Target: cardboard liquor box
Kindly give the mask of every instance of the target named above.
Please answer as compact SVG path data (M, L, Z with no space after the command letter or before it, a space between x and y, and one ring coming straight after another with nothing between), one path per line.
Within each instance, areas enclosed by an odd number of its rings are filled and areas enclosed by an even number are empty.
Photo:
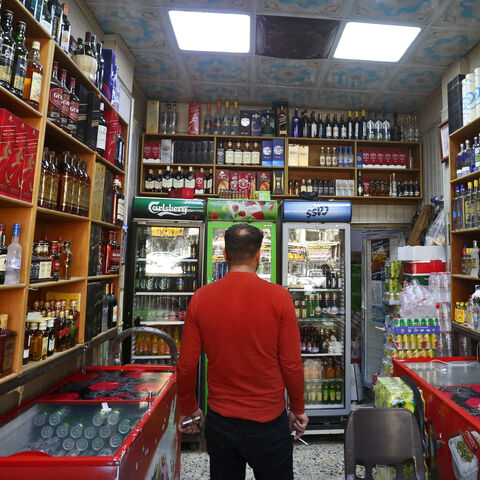
M95 168L93 190L92 202L91 209L91 218L95 220L102 221L103 198L103 194L105 179L106 166L99 162L95 162Z
M276 122L275 111L271 110L263 110L259 113L261 114L261 136L271 136L275 135L276 127Z
M101 257L102 235L102 230L101 226L93 223L91 225L90 238L89 249L88 272L88 276L92 276L99 275L99 260Z
M298 166L299 164L299 145L297 144L289 144L288 147L288 165L291 166Z
M186 163L184 155L186 146L184 141L177 141L175 142L174 163Z
M285 141L282 139L274 139L272 140L273 150L273 166L284 166L285 164Z
M216 193L218 193L222 191L228 191L230 187L230 170L226 169L218 168L215 171L215 177Z
M146 127L146 133L151 133L158 134L159 122L160 108L160 104L159 100L148 100L147 103Z
M26 152L22 174L21 187L21 194L20 198L25 201L31 202L34 183L34 179L39 131L28 124L25 124L27 129L27 139Z
M189 102L188 130L188 135L198 135L200 132L200 110L201 104L198 102Z
M16 123L14 119L14 115L6 109L0 108L0 192L6 194L8 189L7 167L13 160L13 153L15 141L15 135Z
M256 189L260 191L270 191L271 189L271 177L272 173L269 171L257 171L256 174Z
M212 164L214 163L214 141L208 141L207 156L207 162L205 163Z
M103 202L102 217L102 221L110 223L112 222L113 197L113 186L114 174L109 170L105 170L105 179L103 193Z
M87 117L86 139L85 144L96 152L98 127L100 115L100 100L95 92L89 92L88 96Z
M284 171L282 170L273 170L273 195L283 195L284 193Z
M110 49L103 49L102 54L104 61L104 71L101 90L103 95L107 98L108 101L112 102L112 95L115 84L116 71L115 52Z
M77 126L77 139L86 144L87 128L87 117L88 107L89 91L80 84L77 87L77 94L79 98L79 112Z
M27 129L24 121L13 115L13 119L16 124L15 131L15 141L12 154L12 159L7 166L5 178L8 183L7 195L16 198L20 198L21 192L22 175L26 153L27 145Z
M239 172L235 170L231 170L229 174L229 189L230 191L235 193L239 191Z
M162 139L160 147L159 157L157 157L157 153L153 152L154 163L168 164L172 163L174 154L173 143L171 139ZM155 148L155 144L153 144L152 147L153 151Z
M272 166L273 164L273 151L272 153L273 146L273 142L270 140L265 140L263 141L262 142L262 165L267 166Z
M122 165L118 163L118 145L119 137L122 132L122 127L120 124L119 114L115 110L111 109L106 109L104 114L104 118L107 124L107 137L104 157L111 163L114 164L118 167L123 169L123 163Z
M104 282L89 282L87 286L86 312L85 319L85 341L90 340L102 332L102 311L104 290Z
M248 136L252 135L251 122L252 124L252 112L248 110L241 110L240 113L240 135L244 136Z
M308 166L309 164L309 146L307 145L299 145L299 166Z
M240 193L245 194L245 198L249 198L252 190L251 180L251 176L250 172L246 172L242 171L238 172L230 172L231 186L235 181L235 176L232 183L232 174L234 175L236 174L238 178L237 183L238 187L237 190L231 189L234 191L238 191Z
M452 133L463 126L463 108L462 85L462 81L466 76L462 74L458 74L447 84L448 111L449 133Z
M254 136L260 136L261 134L261 116L260 112L256 111L252 111L251 114L251 135Z

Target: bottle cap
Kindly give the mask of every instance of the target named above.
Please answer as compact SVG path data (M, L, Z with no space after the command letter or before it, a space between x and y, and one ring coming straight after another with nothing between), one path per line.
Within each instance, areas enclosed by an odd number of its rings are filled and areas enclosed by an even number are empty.
M13 236L19 236L20 234L20 223L14 223L13 228Z

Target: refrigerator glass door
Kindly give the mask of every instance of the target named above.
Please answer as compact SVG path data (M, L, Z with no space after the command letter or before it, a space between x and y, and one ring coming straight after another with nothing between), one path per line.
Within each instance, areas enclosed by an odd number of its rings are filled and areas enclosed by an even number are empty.
M179 224L163 225L138 225L136 239L135 284L133 312L133 324L140 326L155 326L167 332L175 341L178 348L180 347L183 325L188 304L192 295L201 284L202 275L200 257L202 245L202 230L200 226L186 226ZM169 353L166 343L151 335L139 335L134 337L132 344L132 361L165 363Z
M207 283L211 283L225 276L228 271L228 266L223 254L225 232L232 224L217 222L209 224L208 229L209 236L207 246ZM264 236L261 248L261 254L260 263L256 273L263 279L272 282L276 282L275 269L276 258L275 237L275 225L271 224L263 224L255 223L255 226L262 230Z
M350 319L349 280L349 267L346 263L346 252L349 248L346 229L337 225L318 225L306 224L299 226L292 224L284 224L284 262L283 281L292 296L301 334L301 351L304 367L306 408L313 414L312 410L320 410L339 413L348 410L350 399L350 379L349 324Z

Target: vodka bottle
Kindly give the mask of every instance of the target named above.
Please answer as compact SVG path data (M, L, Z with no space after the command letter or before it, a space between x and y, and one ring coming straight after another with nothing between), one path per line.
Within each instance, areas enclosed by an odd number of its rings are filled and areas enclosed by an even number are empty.
M20 223L15 223L13 227L13 232L12 241L7 250L5 284L18 284L20 280L21 261L22 255L22 248L19 243L20 227Z

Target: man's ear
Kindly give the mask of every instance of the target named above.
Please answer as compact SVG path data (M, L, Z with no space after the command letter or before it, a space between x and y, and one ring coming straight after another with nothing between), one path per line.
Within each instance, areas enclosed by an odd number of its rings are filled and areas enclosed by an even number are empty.
M225 261L229 262L228 261L226 253L226 249L224 245L223 250L223 254Z
M255 257L257 262L260 263L261 253L261 249L259 249L256 255L256 257Z

